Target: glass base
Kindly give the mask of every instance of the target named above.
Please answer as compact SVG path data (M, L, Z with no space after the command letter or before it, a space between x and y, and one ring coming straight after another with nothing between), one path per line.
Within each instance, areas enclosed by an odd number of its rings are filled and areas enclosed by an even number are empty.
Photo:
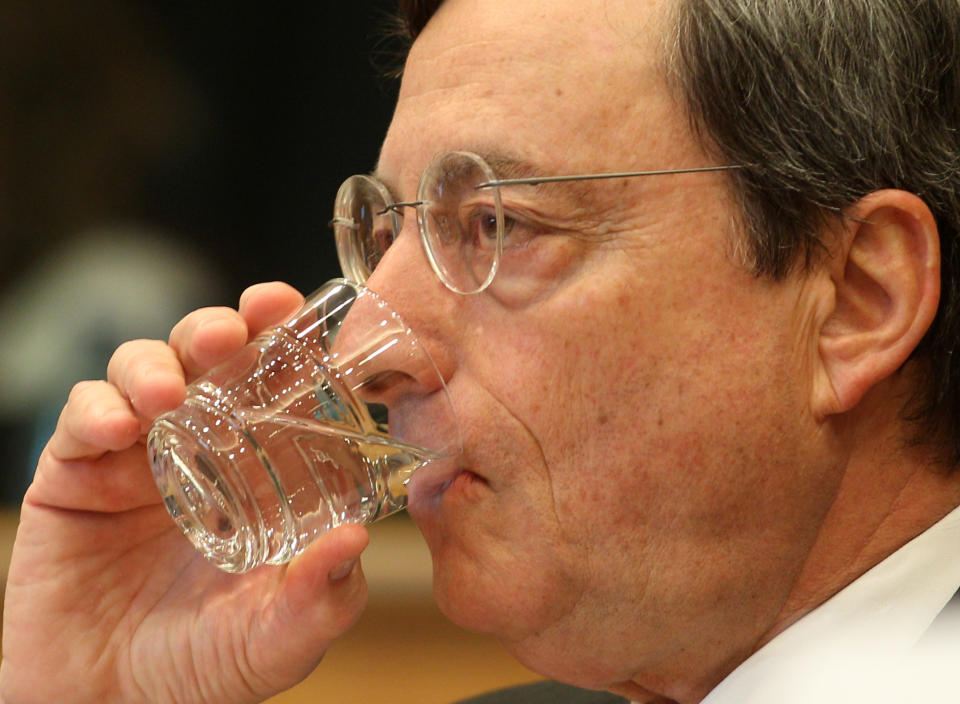
M227 572L244 572L263 562L267 557L265 548L268 541L262 531L256 509L241 499L218 467L217 454L202 446L190 432L167 419L162 419L151 432L147 443L155 480L168 510L184 534L203 555Z

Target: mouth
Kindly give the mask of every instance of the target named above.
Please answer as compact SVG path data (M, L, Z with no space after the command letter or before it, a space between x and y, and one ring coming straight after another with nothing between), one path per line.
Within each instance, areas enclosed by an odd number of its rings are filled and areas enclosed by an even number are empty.
M419 505L434 504L452 487L480 484L489 485L486 479L472 471L456 464L439 462L435 465L430 463L414 472L408 485L409 506L415 511Z
M484 478L470 470L462 469L453 477L443 482L438 489L437 494L442 494L455 484L467 484L471 485L478 484L489 486L488 481Z

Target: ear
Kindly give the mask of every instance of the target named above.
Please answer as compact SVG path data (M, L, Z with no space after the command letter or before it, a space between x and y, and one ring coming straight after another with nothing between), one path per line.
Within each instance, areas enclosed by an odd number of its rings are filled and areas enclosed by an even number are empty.
M915 195L899 190L881 190L866 196L846 213L843 238L828 265L835 293L832 311L825 317L819 336L820 381L814 387L814 411L821 417L851 410L871 388L897 371L906 361L925 334L935 315L939 300L940 282L939 236L934 218L926 204Z

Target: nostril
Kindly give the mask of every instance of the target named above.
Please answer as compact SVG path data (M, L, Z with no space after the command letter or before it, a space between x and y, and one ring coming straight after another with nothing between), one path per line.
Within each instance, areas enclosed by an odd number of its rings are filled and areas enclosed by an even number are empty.
M375 395L396 384L397 382L397 377L402 377L407 379L411 379L410 375L393 370L386 370L375 374L361 382L357 388L362 389L364 393Z
M374 293L368 290L356 300L346 315L329 347L330 358L351 377L350 386L367 397L389 394L395 396L398 392L428 394L442 387L444 380L429 353L405 323Z
M373 404L388 407L401 395L413 393L427 393L422 389L417 389L418 384L414 378L408 374L394 370L385 370L366 378L354 387L354 391L363 402L369 405Z
M372 432L387 435L408 445L426 448L435 456L458 452L460 447L459 427L446 386L450 374L444 374L424 344L384 299L368 288L358 288L356 297L330 297L328 306L319 312L317 325L310 333L321 337L324 356L318 362L337 370L337 382L368 410L370 417L360 422L373 422Z

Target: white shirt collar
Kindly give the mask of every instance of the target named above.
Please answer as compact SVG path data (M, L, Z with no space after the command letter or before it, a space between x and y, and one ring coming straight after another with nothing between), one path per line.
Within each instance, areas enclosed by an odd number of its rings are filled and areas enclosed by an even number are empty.
M846 704L891 701L907 692L910 696L905 701L919 701L914 676L889 681L920 638L960 586L960 506L769 642L745 661L705 698L701 704L778 704L842 702ZM960 690L960 676L954 675L949 686L954 698ZM956 670L956 659L948 669ZM931 663L925 655L924 667Z

